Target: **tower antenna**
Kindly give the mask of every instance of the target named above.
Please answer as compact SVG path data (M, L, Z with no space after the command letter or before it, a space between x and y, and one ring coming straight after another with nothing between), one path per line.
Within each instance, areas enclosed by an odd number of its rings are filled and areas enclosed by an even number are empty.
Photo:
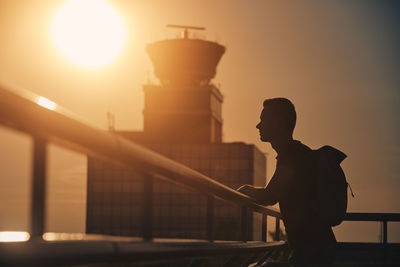
M167 24L167 28L177 28L184 29L183 34L184 32L184 39L188 39L188 30L206 30L206 28L204 27L188 26L183 25Z

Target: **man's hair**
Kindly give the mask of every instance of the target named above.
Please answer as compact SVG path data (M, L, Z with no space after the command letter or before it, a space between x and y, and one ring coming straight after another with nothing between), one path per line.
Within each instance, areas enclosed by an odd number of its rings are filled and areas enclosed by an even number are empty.
M273 112L275 116L278 116L278 119L283 121L286 123L287 129L292 134L296 124L296 113L295 108L292 102L286 98L270 98L272 99L268 99L264 100L263 105L264 109L268 110L268 112Z

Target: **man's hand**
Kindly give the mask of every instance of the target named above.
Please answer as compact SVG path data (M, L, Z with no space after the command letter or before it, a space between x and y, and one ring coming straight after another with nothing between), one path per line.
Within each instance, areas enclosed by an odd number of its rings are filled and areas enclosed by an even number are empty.
M255 187L251 185L246 184L238 188L237 191L238 191L255 199L258 200L260 196L261 190L264 188Z
M238 188L237 191L239 191L239 192L249 196L250 197L255 199L258 203L263 204L264 201L263 200L265 197L265 193L266 195L265 189L262 187L255 187L251 185L246 184Z
M244 185L238 188L237 191L246 195L251 196L251 194L253 191L254 187L250 185L246 184L247 185Z

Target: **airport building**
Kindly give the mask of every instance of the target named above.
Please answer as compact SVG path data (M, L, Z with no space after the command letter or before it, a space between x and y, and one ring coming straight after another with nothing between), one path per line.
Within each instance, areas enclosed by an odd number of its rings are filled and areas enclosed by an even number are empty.
M266 177L266 156L254 145L242 143L224 143L222 139L222 110L223 96L219 89L211 82L216 73L216 68L226 49L220 44L196 38L189 38L188 30L202 30L195 27L184 27L183 38L168 39L149 44L146 49L154 67L154 73L160 81L159 85L147 84L143 86L145 98L143 131L117 131L111 128L111 131L200 172L234 189L243 184L265 185ZM146 175L137 170L107 163L99 159L88 158L87 208L87 233L94 233L127 236L140 236L142 227L143 183ZM198 193L165 181L155 180L153 188L153 233L154 237L206 239L206 217L207 197ZM214 231L216 240L241 240L240 222L241 208L233 205L216 200ZM261 235L261 220L255 213L248 214L249 239L259 239Z

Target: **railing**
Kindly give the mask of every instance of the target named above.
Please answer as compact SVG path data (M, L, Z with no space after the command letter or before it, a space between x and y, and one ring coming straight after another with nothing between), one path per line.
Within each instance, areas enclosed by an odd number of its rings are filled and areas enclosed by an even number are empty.
M364 222L368 221L373 222L381 222L382 228L382 238L381 243L367 243L345 242L338 243L338 252L337 259L339 262L352 263L356 263L356 267L363 264L370 266L398 266L400 261L400 243L388 243L388 231L387 222L400 222L400 214L392 213L347 213L345 221L360 221Z
M253 199L230 188L194 170L114 134L92 127L64 111L54 103L25 91L0 85L0 125L24 132L33 137L33 158L30 242L24 244L0 245L0 262L22 264L28 260L37 262L41 265L62 262L66 264L83 264L88 262L111 261L150 261L157 252L157 259L171 259L175 257L196 257L207 255L219 255L247 253L262 253L284 247L284 242L267 242L267 216L275 217L275 240L279 240L281 214L275 209L259 205ZM99 157L110 162L116 162L148 174L144 185L143 228L143 237L138 241L154 241L137 243L138 239L127 239L109 238L98 240L89 237L81 242L75 241L56 243L43 241L45 229L45 209L46 167L47 160L46 147L49 142L92 156ZM206 235L208 240L192 242L190 246L182 246L182 242L154 238L152 232L152 179L165 179L208 195L207 206ZM224 243L214 241L214 201L215 197L241 207L241 226L242 242ZM382 221L383 243L387 243L387 221L400 221L400 214L348 213L345 221ZM262 242L247 242L247 213L251 210L262 214ZM156 252L153 247L148 247L152 243L159 243ZM24 257L19 256L24 251ZM43 251L49 252L44 256Z
M148 241L153 239L152 228L152 202L151 195L153 179L165 179L208 195L207 207L206 234L208 240L213 242L214 206L214 199L218 198L241 207L241 227L242 241L246 242L248 237L247 228L247 213L251 210L262 214L262 239L265 243L267 236L267 216L273 216L275 220L275 240L279 240L280 224L281 215L278 210L259 205L253 199L226 186L196 171L152 151L119 136L93 127L69 115L54 103L46 99L21 90L0 85L0 125L8 127L25 133L33 137L33 159L31 213L30 219L31 223L31 228L30 232L31 242L41 242L45 229L45 210L46 166L47 162L46 147L49 142L92 156L99 157L110 162L116 162L148 174L144 184L143 229L143 240ZM243 244L240 249L245 249L247 244ZM250 248L255 245L249 243L247 247ZM274 245L281 246L282 241Z
M381 222L382 230L382 243L387 244L388 242L387 237L388 233L387 228L387 223L390 222L400 222L400 214L398 213L347 213L345 219L343 220L348 221L370 221Z

